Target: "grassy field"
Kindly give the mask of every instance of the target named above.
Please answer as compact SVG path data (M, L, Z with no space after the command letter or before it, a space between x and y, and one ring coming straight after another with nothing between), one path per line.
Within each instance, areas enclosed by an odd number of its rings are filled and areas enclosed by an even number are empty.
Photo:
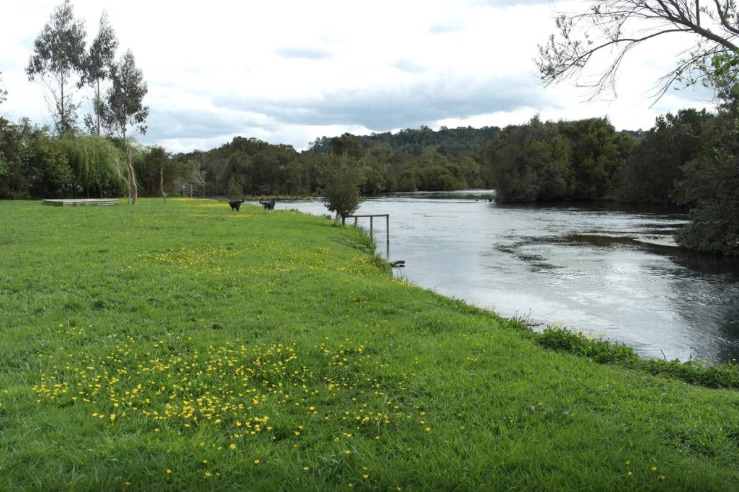
M455 490L739 490L739 392L704 388L541 348L522 325L394 279L367 237L355 228L335 226L329 219L244 205L238 214L221 201L142 200L137 206L56 208L33 202L0 202L0 490Z

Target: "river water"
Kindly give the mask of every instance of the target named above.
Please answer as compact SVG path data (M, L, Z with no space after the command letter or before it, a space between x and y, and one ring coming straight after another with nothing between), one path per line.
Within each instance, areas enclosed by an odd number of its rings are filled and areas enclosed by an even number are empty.
M520 317L538 325L559 324L632 347L643 357L724 362L739 358L739 261L683 252L674 246L671 234L688 219L683 214L653 209L628 209L594 205L506 206L487 201L493 192L476 190L453 193L424 193L398 194L365 200L356 214L389 214L389 248L384 217L372 220L372 233L379 252L390 261L405 260L405 267L395 269L396 274L422 287L495 311L505 317ZM279 201L277 209L295 209L310 214L329 215L321 201ZM370 218L360 218L357 224L369 231Z

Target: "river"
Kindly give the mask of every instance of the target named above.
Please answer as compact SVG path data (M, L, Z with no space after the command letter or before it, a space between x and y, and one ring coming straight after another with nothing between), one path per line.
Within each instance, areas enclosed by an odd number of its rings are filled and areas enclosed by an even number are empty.
M378 252L391 261L405 260L405 268L395 268L396 274L420 286L492 310L505 317L520 317L534 324L557 324L630 346L643 357L724 362L739 358L739 261L687 253L675 247L671 234L688 219L684 214L655 209L630 209L607 205L505 206L488 201L491 191L472 190L463 192L397 194L365 200L356 214L389 214L389 248L386 243L385 218L374 218L372 228ZM310 214L329 215L321 201L279 201L277 209L295 209ZM368 230L370 218L359 218L358 225Z

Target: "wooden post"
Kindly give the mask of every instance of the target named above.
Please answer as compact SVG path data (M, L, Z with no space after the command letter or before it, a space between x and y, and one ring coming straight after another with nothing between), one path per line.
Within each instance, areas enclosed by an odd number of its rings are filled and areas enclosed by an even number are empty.
M389 258L389 246L390 242L389 237L389 214L375 214L373 215L350 215L342 217L342 223L345 224L345 219L348 217L354 219L354 226L356 227L358 224L358 218L363 217L369 217L370 221L369 235L374 242L374 222L373 224L374 217L385 217L386 223L386 253Z
M389 214L385 214L386 222L386 254L389 259Z

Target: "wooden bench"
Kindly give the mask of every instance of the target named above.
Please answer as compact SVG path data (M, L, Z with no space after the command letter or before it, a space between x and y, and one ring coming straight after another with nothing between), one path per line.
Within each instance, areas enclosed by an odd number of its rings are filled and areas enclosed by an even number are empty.
M43 199L43 205L60 206L85 206L96 205L100 206L117 205L119 204L119 199L115 198L111 199Z

